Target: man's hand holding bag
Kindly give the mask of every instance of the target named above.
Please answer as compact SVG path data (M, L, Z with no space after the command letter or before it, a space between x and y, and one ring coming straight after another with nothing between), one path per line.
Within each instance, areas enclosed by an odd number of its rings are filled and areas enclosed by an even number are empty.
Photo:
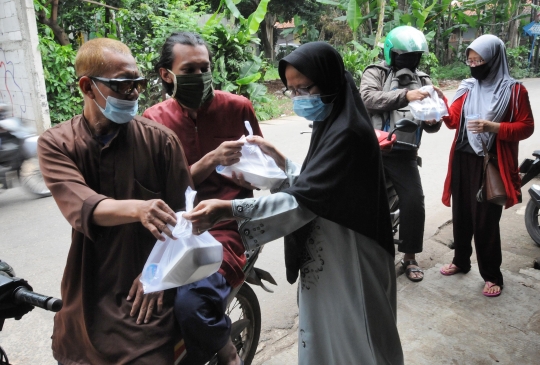
M140 279L142 283L145 294L181 286L203 279L213 274L220 268L223 257L223 247L208 231L198 235L192 235L192 223L182 217L183 211L176 213L177 223L175 227L169 226L175 239L169 237L164 241L157 241L147 260ZM196 193L189 186L186 191L186 211L192 211Z

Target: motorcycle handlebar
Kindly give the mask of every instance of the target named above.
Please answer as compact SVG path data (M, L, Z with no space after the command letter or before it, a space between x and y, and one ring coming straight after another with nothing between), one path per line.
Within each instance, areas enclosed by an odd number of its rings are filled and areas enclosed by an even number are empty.
M416 148L418 148L418 145L406 142L400 141L396 141L395 143L397 144L410 146Z
M15 289L14 294L15 301L19 303L24 303L29 304L33 306L39 307L46 310L57 312L62 308L63 303L61 299L55 298L50 296L46 296L29 290L22 286Z

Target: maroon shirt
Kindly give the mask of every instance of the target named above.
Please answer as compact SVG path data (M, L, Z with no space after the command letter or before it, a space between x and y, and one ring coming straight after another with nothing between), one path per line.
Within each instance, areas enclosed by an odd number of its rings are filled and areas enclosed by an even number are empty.
M181 141L188 162L190 166L197 162L205 155L214 150L225 141L234 141L249 133L244 127L244 121L249 121L255 135L262 135L251 103L247 98L222 91L216 91L213 100L202 106L197 112L197 121L192 120L185 109L173 98L155 105L145 111L143 116L162 124L174 131ZM237 221L226 221L218 224L209 232L224 246L224 260L219 271L233 288L243 283L244 277L242 269L246 262L244 253L245 249L239 235ZM213 171L208 178L196 187L198 200L217 199L229 200L253 197L253 191L239 186L229 179Z
M105 146L92 134L83 116L79 115L44 132L38 143L40 165L45 181L61 211L72 227L72 240L61 285L63 309L55 315L52 342L53 356L64 365L85 364L130 364L167 365L173 363L173 338L176 339L175 322L173 311L174 291L165 292L164 308L161 314L154 314L149 324L136 325L136 317L129 316L133 303L125 300L133 282L141 271L157 239L139 222L104 228L93 224L92 215L97 204L106 198L147 200L162 199L175 211L186 209L184 193L187 187L193 185L179 140L170 130L145 118L138 117L121 126Z

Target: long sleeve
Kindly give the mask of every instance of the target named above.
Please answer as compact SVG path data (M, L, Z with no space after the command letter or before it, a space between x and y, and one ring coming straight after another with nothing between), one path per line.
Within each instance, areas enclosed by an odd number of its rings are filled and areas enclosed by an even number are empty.
M299 204L295 198L290 194L279 192L293 184L300 173L300 166L299 166L287 158L285 171L287 178L279 188L272 191L274 194L256 199L252 199L232 200L233 213L238 221L239 231L245 247L249 250L276 239L292 232L314 219L316 215L306 208Z
M74 229L93 239L99 227L92 223L92 218L93 212L98 203L107 198L106 196L97 193L88 186L81 172L76 164L62 149L54 134L49 131L44 132L38 141L38 153L40 166L44 179L54 198L59 208L66 219Z
M524 86L520 84L517 84L512 95L509 106L513 113L512 117L513 121L511 122L505 120L501 121L498 137L501 141L517 142L525 139L531 136L534 131L534 119L528 95L528 92Z
M445 97L445 103L447 104L449 115L444 117L443 116L443 120L446 125L449 129L456 129L460 126L461 117L463 106L467 93L466 93L460 97L456 100L449 106Z
M289 194L280 192L275 194L254 199L250 199L234 200L232 203L233 213L239 221L239 231L246 249L249 250L291 233L304 225L314 219L316 215L306 208L299 204L295 198Z
M385 83L385 75L383 71L376 67L369 67L364 72L360 87L360 91L361 97L369 113L374 114L379 114L383 112L400 109L408 105L408 101L406 97L407 89L400 89L386 92L382 91Z

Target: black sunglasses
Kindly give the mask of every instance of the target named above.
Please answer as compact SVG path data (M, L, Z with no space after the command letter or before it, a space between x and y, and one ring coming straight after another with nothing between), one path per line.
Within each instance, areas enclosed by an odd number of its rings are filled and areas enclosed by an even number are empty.
M98 81L102 83L108 87L115 92L128 95L132 93L136 88L139 94L146 90L148 84L148 80L144 77L140 77L136 79L108 79L106 78L89 76L90 79Z

